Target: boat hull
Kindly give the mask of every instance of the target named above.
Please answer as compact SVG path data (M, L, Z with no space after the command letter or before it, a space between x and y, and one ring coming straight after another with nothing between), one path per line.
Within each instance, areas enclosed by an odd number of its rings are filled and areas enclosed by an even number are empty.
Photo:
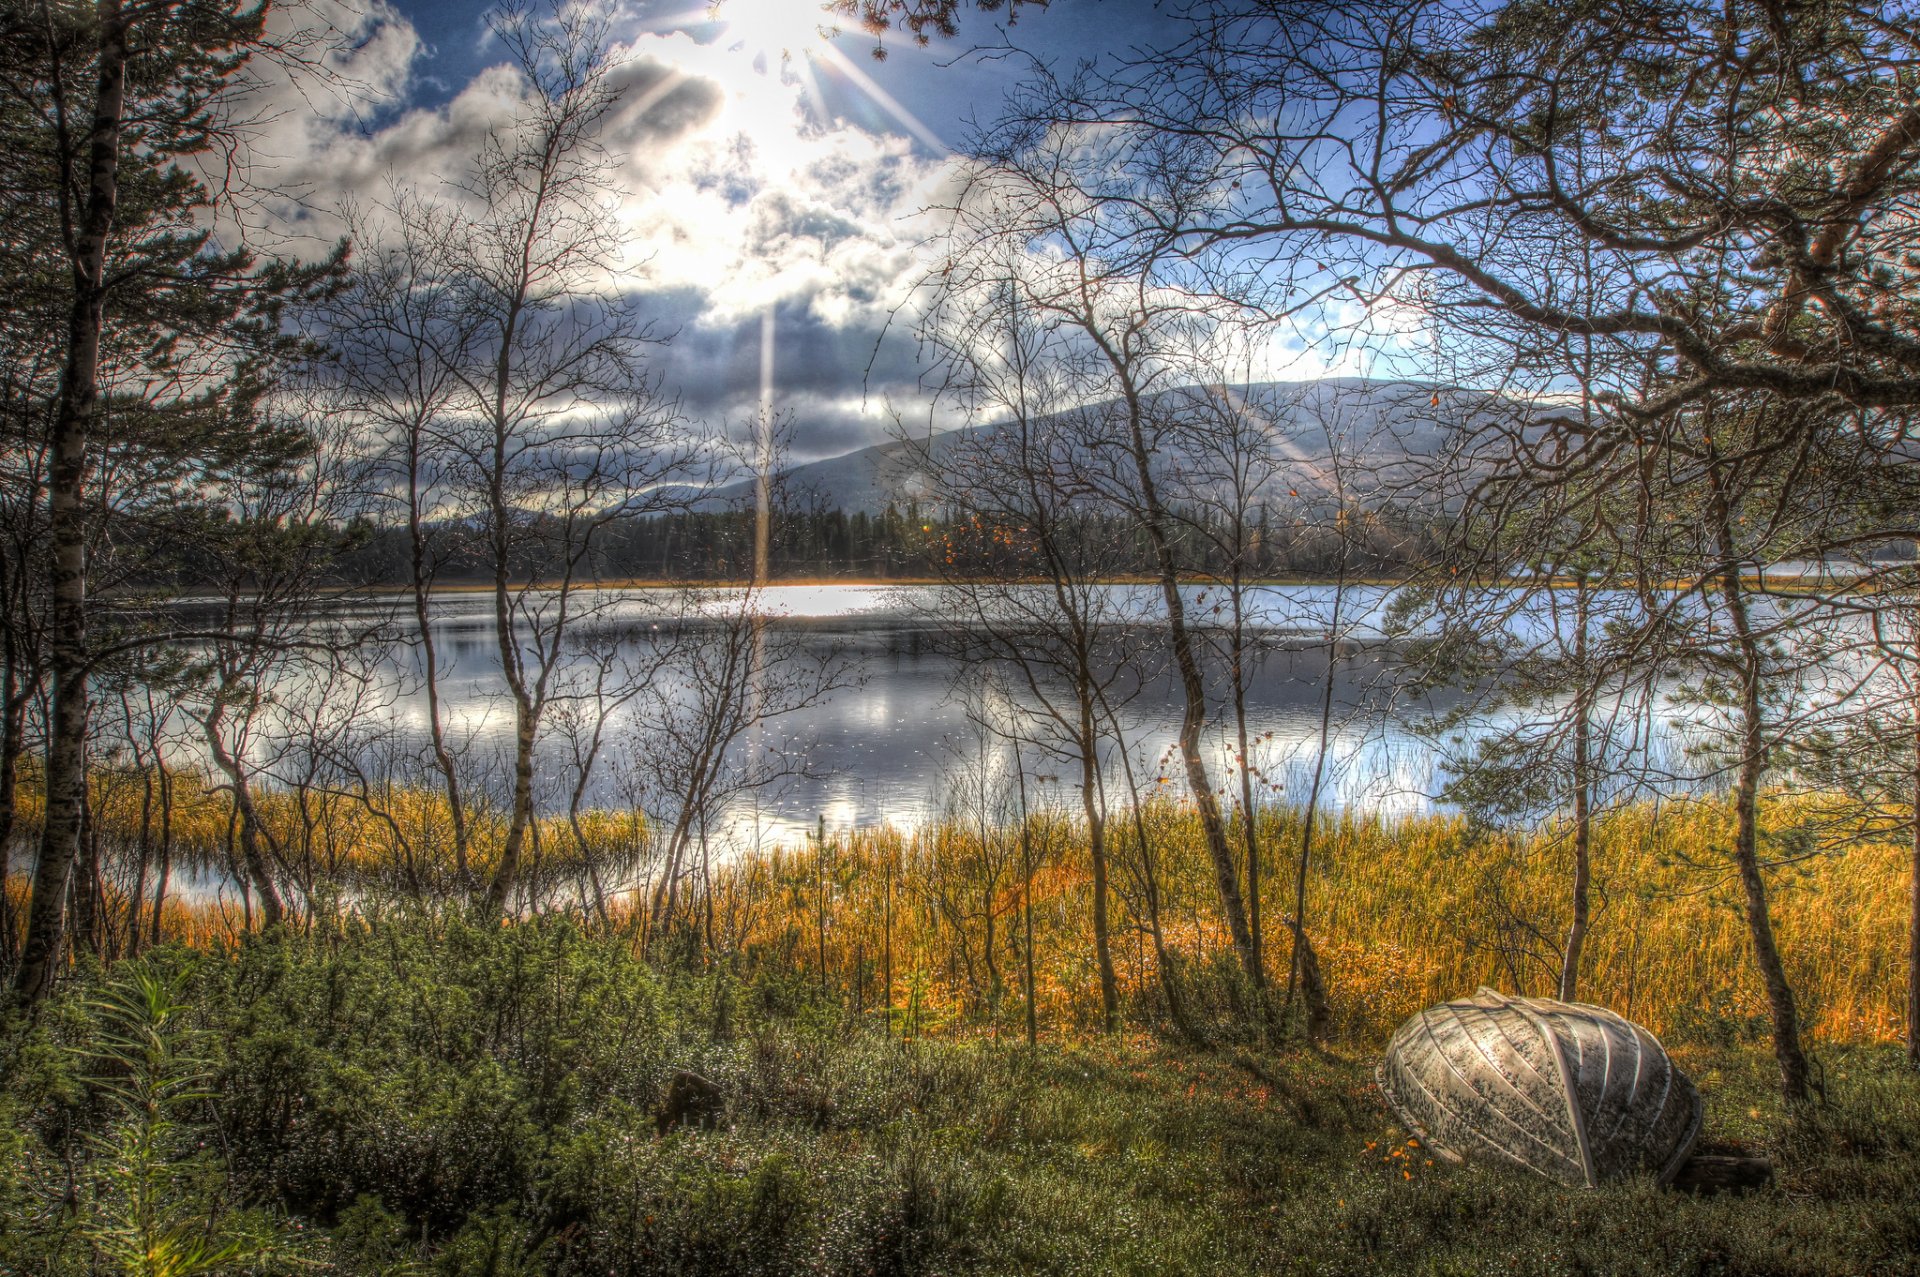
M1518 1166L1570 1186L1588 1186L1644 1174L1668 1183L1689 1155L1699 1132L1703 1110L1698 1092L1649 1031L1602 1007L1509 996L1483 988L1474 995L1419 1012L1396 1031L1375 1074L1383 1093L1400 1120L1444 1157Z

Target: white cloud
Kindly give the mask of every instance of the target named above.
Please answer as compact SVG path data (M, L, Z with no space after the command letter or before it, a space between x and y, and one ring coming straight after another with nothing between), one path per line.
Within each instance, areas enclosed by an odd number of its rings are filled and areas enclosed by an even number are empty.
M697 288L711 296L710 321L725 324L776 303L810 299L817 315L851 320L896 302L912 267L913 213L924 203L943 166L915 155L911 141L837 121L824 127L809 121L797 79L752 71L746 51L699 43L684 34L639 35L620 49L623 99L604 124L600 139L613 164L607 182L629 243L627 280L649 289ZM307 195L310 217L350 197L364 204L381 202L389 181L432 195L459 178L483 138L513 119L522 89L516 72L502 63L479 72L444 105L390 112L374 128L353 127L372 112L335 102L275 129L276 167ZM385 11L386 27L342 68L368 82L389 82L417 45L403 21Z
M845 122L812 118L803 74L723 38L703 45L687 33L622 32L621 103L606 119L600 139L611 163L606 190L628 242L613 285L639 294L675 294L684 323L722 335L778 307L786 328L800 315L807 324L860 334L841 346L868 346L922 269L914 247L926 232L913 216L934 198L947 165L915 151L912 140ZM317 0L349 47L328 54L325 92L290 76L264 86L276 108L255 149L285 196L270 205L317 252L341 233L344 204L377 214L396 186L446 199L486 135L513 119L523 90L517 72L503 63L484 68L437 106L407 105L428 67L414 29L382 0L351 10L340 0ZM718 397L724 415L750 414L758 386L717 367L730 393ZM669 377L687 379L708 372L668 352ZM832 436L844 437L860 411L835 409ZM844 371L852 400L858 403L863 368L858 360ZM884 432L867 417L873 440Z

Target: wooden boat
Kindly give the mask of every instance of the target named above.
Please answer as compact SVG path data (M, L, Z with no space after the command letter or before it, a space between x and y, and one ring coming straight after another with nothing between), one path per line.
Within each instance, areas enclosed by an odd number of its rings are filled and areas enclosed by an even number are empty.
M1406 1126L1443 1157L1517 1165L1570 1186L1588 1186L1645 1173L1669 1184L1688 1158L1701 1127L1703 1107L1697 1091L1651 1033L1611 1011L1592 1005L1508 996L1483 987L1474 996L1423 1010L1397 1029L1375 1074L1387 1101Z

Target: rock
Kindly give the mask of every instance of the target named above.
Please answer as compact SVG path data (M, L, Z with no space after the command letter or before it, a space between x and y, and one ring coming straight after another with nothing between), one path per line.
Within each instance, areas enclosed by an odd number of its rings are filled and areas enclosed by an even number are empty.
M1765 1187L1772 1182L1773 1170L1771 1162L1764 1158L1710 1155L1695 1155L1682 1165L1672 1181L1672 1188L1699 1196L1710 1196L1722 1193L1743 1193Z
M717 1084L697 1073L687 1070L677 1070L671 1077L664 1100L656 1112L656 1126L660 1136L680 1127L712 1128L718 1125L725 1112L725 1094Z

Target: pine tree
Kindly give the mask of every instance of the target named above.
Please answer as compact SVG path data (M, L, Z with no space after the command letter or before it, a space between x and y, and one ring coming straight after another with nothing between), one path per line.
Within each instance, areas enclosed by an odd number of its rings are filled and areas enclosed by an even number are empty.
M42 313L60 322L39 336L58 375L44 405L45 535L38 551L46 598L45 672L50 694L42 843L14 992L23 1003L36 1003L52 986L63 942L68 881L77 855L85 784L89 678L99 657L88 635L96 592L92 583L106 521L164 508L194 491L207 471L270 464L279 454L255 410L270 389L270 369L291 350L281 322L284 305L331 277L339 257L310 268L263 262L215 240L207 214L214 197L194 165L238 143L232 93L264 35L266 8L203 0L166 4L98 0L93 4L12 1L0 23L6 118L17 132L0 163L14 209L57 231L40 237L24 276L52 290Z

